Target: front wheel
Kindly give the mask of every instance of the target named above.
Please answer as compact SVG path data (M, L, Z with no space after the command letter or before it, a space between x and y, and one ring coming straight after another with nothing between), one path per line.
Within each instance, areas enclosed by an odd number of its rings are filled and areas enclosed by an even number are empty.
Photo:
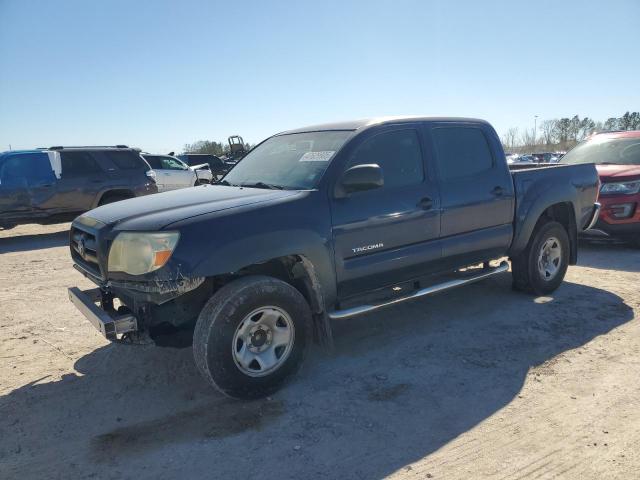
M264 276L249 276L234 281L226 285L213 295L200 313L194 332L193 345L194 360L199 371L211 385L230 397L247 399L264 397L278 390L301 366L304 356L311 317L311 311L305 299L300 292L290 285L280 280Z
M564 226L556 221L548 221L537 226L525 250L518 255L512 258L512 270L514 287L519 290L530 292L539 295L549 294L558 288L562 282L567 271L570 253L570 246L568 234Z

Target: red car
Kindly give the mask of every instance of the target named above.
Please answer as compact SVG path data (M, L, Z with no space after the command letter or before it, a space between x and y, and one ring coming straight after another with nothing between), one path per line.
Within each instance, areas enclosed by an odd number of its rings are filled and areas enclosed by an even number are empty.
M594 135L571 150L559 162L564 164L595 163L598 171L601 183L599 201L602 206L597 223L586 233L602 234L627 241L640 248L640 130L603 133Z

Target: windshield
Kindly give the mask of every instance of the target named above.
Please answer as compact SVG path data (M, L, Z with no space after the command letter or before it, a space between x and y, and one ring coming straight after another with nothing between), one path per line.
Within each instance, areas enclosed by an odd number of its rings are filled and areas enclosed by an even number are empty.
M265 141L245 156L229 173L224 179L223 183L248 186L257 184L279 188L304 190L315 188L334 155L343 145L352 132L348 131L321 131L274 136Z
M640 137L632 138L608 137L604 136L600 137L597 136L591 140L577 146L561 158L560 163L567 164L593 163L601 164L640 165Z

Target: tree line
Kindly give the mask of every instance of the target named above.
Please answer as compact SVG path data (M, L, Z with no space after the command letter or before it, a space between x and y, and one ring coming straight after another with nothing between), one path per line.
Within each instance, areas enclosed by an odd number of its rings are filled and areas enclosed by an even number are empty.
M595 132L622 130L640 130L640 112L627 112L619 117L611 117L604 121L596 121L588 117L581 118L577 115L558 119L551 119L543 120L536 129L527 129L521 130L516 127L510 128L503 134L501 138L505 151L512 153L535 153L539 151L565 151Z
M219 156L225 155L229 153L230 149L229 145L227 143L205 140L200 140L192 143L184 145L184 152L204 154L209 154ZM245 150L250 150L251 146L249 143L245 143Z

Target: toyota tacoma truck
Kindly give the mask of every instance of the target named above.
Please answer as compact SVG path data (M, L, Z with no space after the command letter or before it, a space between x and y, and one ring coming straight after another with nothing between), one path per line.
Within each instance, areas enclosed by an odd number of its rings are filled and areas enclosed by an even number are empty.
M75 219L70 230L70 251L76 268L97 285L93 290L68 289L71 301L106 338L115 341L143 342L161 331L191 331L195 363L206 381L230 397L255 398L272 393L299 369L310 340L330 345L332 322L476 281L508 270L510 261L514 288L538 295L548 294L560 286L568 266L577 262L577 235L598 220L598 176L593 164L533 166L510 171L497 134L488 122L473 119L401 117L339 123L303 128L274 135L257 146L218 184L127 200L95 209Z

